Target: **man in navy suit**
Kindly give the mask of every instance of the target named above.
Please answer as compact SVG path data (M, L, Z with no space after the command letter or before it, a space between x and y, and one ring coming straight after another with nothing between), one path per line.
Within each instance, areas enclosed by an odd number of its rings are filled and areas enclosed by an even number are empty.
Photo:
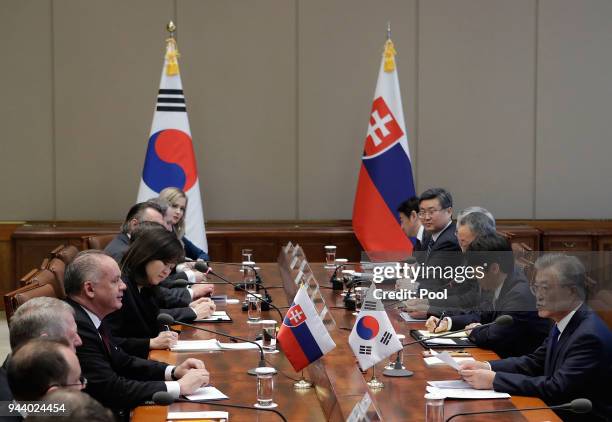
M488 389L518 395L537 396L550 406L565 403L577 398L586 398L592 401L593 409L589 414L583 415L560 411L558 416L568 421L612 421L612 402L609 391L609 383L612 378L612 334L607 326L585 303L585 268L576 257L559 254L547 254L537 260L535 266L536 271L535 282L532 286L539 315L544 318L552 318L554 324L548 337L538 349L527 355L488 362L473 362L461 364L460 374L473 388Z
M551 325L549 319L540 318L536 310L535 298L523 273L515 268L513 252L510 244L506 238L496 233L491 233L475 238L467 248L466 264L472 268L483 267L483 276L476 279L481 289L481 300L478 309L464 313L453 314L440 320L435 316L430 317L426 324L429 331L438 332L463 329L471 330L469 337L478 347L491 349L501 357L520 356L534 351L548 335ZM514 323L509 326L492 325L479 328L482 324L492 323L501 315L511 315Z

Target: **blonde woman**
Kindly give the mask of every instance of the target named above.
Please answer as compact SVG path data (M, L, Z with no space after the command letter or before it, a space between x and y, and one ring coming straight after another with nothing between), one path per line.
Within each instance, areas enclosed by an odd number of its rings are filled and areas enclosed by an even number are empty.
M209 255L195 245L185 237L185 216L188 203L188 198L184 191L176 187L170 187L163 189L160 193L159 198L166 200L170 205L166 216L169 220L168 223L172 225L173 232L177 235L178 239L184 244L185 256L193 260L201 260L210 261Z

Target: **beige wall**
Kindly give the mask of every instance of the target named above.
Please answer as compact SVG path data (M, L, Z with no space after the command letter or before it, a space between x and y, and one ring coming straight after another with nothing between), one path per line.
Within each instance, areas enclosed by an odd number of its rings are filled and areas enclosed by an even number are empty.
M387 21L391 19L417 188L441 185L453 191L457 208L480 203L501 218L612 218L612 206L610 117L612 61L612 3L608 0L401 0L104 0L0 0L2 24L0 78L3 82L3 99L0 103L0 175L4 200L0 210L0 219L121 219L136 196L161 69L166 21L177 21L182 73L207 219L350 219L359 164Z

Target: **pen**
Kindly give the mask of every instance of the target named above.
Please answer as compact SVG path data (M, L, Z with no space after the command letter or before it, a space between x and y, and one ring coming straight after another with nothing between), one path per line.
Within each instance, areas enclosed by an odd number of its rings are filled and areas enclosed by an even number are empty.
M435 333L437 328L438 328L441 322L446 316L444 311L443 311L434 328L433 332Z

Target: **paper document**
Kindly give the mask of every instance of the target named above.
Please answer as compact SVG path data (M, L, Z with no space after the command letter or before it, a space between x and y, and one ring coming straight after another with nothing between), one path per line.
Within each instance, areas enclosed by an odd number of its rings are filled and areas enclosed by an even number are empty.
M432 339L428 339L424 340L429 344L444 345L456 345L455 341L453 339L445 338L433 338Z
M461 331L453 334L450 334L442 338L467 338L468 336L466 332L465 331ZM421 335L424 338L428 338L433 336L437 336L445 333L432 333L426 330L418 330L418 331Z
M216 388L211 386L207 386L205 387L201 387L192 394L184 396L190 400L215 400L228 399L229 397L224 394Z
M430 356L432 357L428 357L424 358L424 363L425 361L426 366L430 367L435 366L447 365L447 363L442 361L438 357L434 356ZM453 359L458 363L460 363L470 361L474 361L476 360L472 357L458 357Z
M176 345L170 349L172 350L170 351L177 352L208 351L217 351L221 349L216 339L211 339L207 340L178 340Z
M444 380L442 381L427 381L428 385L438 388L445 389L469 389L473 388L464 380Z
M168 412L166 420L184 420L188 419L209 420L229 420L229 413L222 411L196 411L194 412Z
M508 398L512 397L506 393L495 392L494 390L478 390L470 388L469 389L455 388L439 388L431 386L427 386L426 389L428 392L440 394L447 398L466 399L487 399Z
M214 311L209 317L200 319L197 319L193 322L205 322L224 321L231 321L231 319L229 315L228 315L226 311Z
M227 349L228 350L240 350L259 349L257 346L251 343L246 342L230 343L224 343L218 342L219 347L223 350Z
M460 369L457 361L452 357L451 357L447 351L440 353L437 352L432 349L430 349L430 353L437 358L453 368L457 370L459 370Z

